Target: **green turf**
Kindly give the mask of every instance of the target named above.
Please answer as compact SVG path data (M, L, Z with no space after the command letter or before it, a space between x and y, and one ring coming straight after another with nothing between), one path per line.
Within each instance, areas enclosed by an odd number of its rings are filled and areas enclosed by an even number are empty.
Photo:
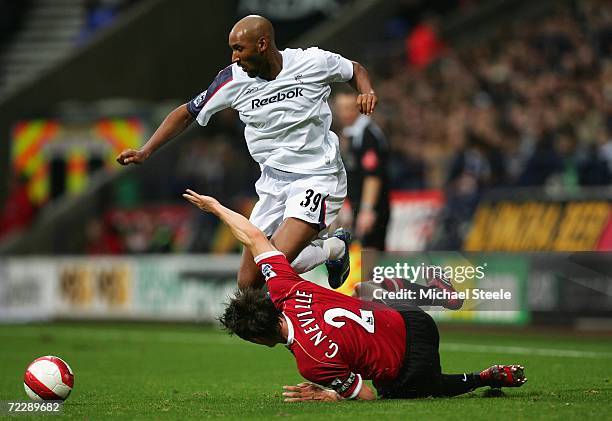
M65 359L75 371L75 389L65 405L64 416L82 419L193 419L220 417L239 419L264 418L341 419L571 419L609 419L612 413L612 340L515 333L502 334L442 332L442 363L445 372L475 371L495 363L523 363L529 382L520 389L507 389L503 397L485 397L484 389L457 398L393 401L284 404L280 396L282 385L300 382L291 354L282 345L272 349L243 342L211 328L165 325L60 324L56 325L0 326L0 400L26 400L22 384L23 371L29 362L39 356L53 354ZM516 347L504 352L504 346Z

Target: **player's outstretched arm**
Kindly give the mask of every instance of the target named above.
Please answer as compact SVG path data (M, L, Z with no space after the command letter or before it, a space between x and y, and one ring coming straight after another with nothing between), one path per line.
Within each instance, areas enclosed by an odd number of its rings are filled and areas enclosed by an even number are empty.
M276 250L266 237L264 233L255 226L246 218L240 214L229 209L220 204L215 198L209 196L201 195L189 189L187 189L183 197L204 211L212 213L221 219L231 230L233 235L250 250L253 256L257 256L265 252Z
M185 103L170 112L154 133L142 148L138 150L129 149L122 152L116 159L119 164L123 165L127 165L132 163L139 164L145 161L151 154L173 138L184 131L194 120L193 116L188 111Z
M357 62L353 61L353 78L348 82L359 94L357 98L357 106L361 114L370 115L373 113L378 102L377 96L374 90L368 73L364 66Z

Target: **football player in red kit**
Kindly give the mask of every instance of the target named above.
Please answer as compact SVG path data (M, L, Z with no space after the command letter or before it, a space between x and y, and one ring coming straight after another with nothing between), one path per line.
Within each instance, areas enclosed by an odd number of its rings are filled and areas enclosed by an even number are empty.
M517 365L497 365L481 372L450 375L441 373L438 349L439 341L438 330L432 318L416 306L406 303L394 308L375 302L369 302L346 296L304 280L294 271L284 255L274 248L263 232L241 215L222 206L216 199L188 190L183 196L196 206L219 217L231 230L234 236L249 249L266 280L267 290L250 288L236 292L220 320L228 331L248 341L269 346L285 344L294 355L300 374L310 382L285 387L285 400L290 402L311 400L334 401L345 399L375 400L375 394L363 381L372 380L380 398L410 398L432 396L455 396L483 386L502 387L520 387L525 381L522 367Z

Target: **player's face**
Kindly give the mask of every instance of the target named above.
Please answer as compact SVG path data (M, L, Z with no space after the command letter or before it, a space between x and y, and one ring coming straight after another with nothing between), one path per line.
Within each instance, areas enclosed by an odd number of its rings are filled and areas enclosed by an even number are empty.
M253 39L244 31L233 31L229 34L229 45L232 51L232 63L235 63L241 67L248 75L248 76L253 78L259 75L263 66L261 65L265 62L258 40Z

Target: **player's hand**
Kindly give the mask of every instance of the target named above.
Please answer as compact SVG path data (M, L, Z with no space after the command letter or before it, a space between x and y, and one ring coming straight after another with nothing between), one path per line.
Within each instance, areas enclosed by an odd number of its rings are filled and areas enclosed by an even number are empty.
M143 162L148 158L150 154L144 151L140 150L135 150L129 149L123 151L116 159L117 162L122 165L127 165L132 163L139 164Z
M372 209L362 209L359 213L356 220L355 228L355 232L356 236L361 238L371 232L373 228L376 221L376 212Z
M189 189L186 189L186 193L183 194L183 197L203 211L212 212L214 207L220 203L214 198L209 196L201 195Z
M376 93L372 92L371 93L359 94L357 98L357 104L360 114L370 115L373 113L378 102L378 99Z
M283 396L285 397L284 402L293 402L316 401L339 401L343 399L338 393L333 390L324 388L318 385L308 382L304 382L294 386L283 386L284 391Z

